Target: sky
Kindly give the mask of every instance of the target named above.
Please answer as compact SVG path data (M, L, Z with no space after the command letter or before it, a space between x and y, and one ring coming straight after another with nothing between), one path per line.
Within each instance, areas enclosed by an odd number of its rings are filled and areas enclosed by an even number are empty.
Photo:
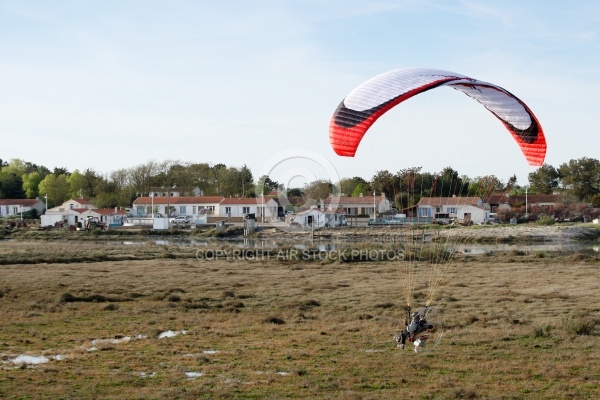
M335 155L328 140L329 119L340 102L352 89L373 76L396 68L421 67L452 71L501 86L526 102L540 121L549 144L545 162L555 167L581 157L600 158L599 96L600 88L600 1L556 1L338 0L247 0L214 1L100 0L0 0L0 159L18 158L48 167L67 167L70 171L90 168L103 173L152 161L175 160L250 167L255 177L271 172L275 180L289 187L313 179L332 179L359 176L368 180L378 171L421 167L428 172L439 172L449 166L469 178L494 174L505 182L515 174L520 185L526 185L528 174L537 168L528 165L519 148L500 122L478 103L451 88L439 88L414 97L389 111L368 130L354 159Z

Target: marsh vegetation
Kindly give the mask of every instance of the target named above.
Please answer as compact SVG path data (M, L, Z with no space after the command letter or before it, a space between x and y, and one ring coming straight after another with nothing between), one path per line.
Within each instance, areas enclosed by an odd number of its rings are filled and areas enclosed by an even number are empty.
M597 253L520 252L512 251L460 256L446 278L434 305L445 328L442 340L421 354L396 348L392 336L400 330L404 314L399 282L399 261L282 260L270 257L197 259L195 247L151 245L126 246L100 241L0 241L0 398L100 398L143 399L250 398L430 399L481 398L561 398L591 399L600 397L600 290L600 260ZM424 279L415 288L415 301L423 299L427 288Z

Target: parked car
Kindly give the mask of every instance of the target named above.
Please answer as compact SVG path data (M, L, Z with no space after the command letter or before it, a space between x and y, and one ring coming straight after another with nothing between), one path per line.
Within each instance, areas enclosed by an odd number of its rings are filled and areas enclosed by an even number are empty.
M186 224L190 223L190 219L189 217L184 215L180 215L170 220L170 223L175 225Z

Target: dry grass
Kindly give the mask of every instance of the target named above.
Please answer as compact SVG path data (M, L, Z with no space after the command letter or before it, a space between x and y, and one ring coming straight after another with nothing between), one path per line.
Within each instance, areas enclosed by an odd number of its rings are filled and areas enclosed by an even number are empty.
M155 399L238 398L437 399L478 398L519 399L523 398L588 399L600 398L600 289L599 257L564 254L512 254L467 257L456 264L439 294L437 306L445 326L444 337L438 345L421 354L396 349L392 338L403 318L398 262L358 262L282 261L257 258L251 261L195 260L193 248L154 246L127 247L104 243L0 242L0 318L0 398L90 398ZM15 365L9 361L21 354L64 358L33 366ZM159 340L159 334L171 330L181 334ZM34 256L35 264L9 261ZM186 372L202 374L188 379Z

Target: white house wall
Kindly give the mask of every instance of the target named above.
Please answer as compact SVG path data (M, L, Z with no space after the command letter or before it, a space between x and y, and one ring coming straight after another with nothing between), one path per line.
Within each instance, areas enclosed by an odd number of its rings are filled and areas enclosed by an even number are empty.
M137 204L133 205L134 215L150 215L152 212L152 207L154 206L155 213L166 215L169 207L173 210L170 216L175 216L184 215L191 216L200 215L199 211L212 208L212 212L208 215L212 217L219 216L220 203L191 204L193 203L183 204L151 204ZM194 206L196 211L194 213ZM182 207L184 208L183 211L182 213Z
M38 214L42 214L45 210L45 206L42 201L38 201L32 206L25 206L21 207L21 206L17 204L11 205L6 205L0 206L0 216L4 217L5 216L18 216L22 212L24 213L33 209L37 210Z
M459 208L457 213L457 217L460 221L465 219L465 214L470 214L470 219L474 224L478 224L482 223L487 220L487 218L489 215L489 211L477 207L471 206L464 206Z
M262 215L259 209L262 209L262 206L260 207L255 204L253 205L248 204L244 205L234 204L219 205L219 217L243 217L247 214L254 214L258 218L262 216ZM248 210L244 210L245 207Z

